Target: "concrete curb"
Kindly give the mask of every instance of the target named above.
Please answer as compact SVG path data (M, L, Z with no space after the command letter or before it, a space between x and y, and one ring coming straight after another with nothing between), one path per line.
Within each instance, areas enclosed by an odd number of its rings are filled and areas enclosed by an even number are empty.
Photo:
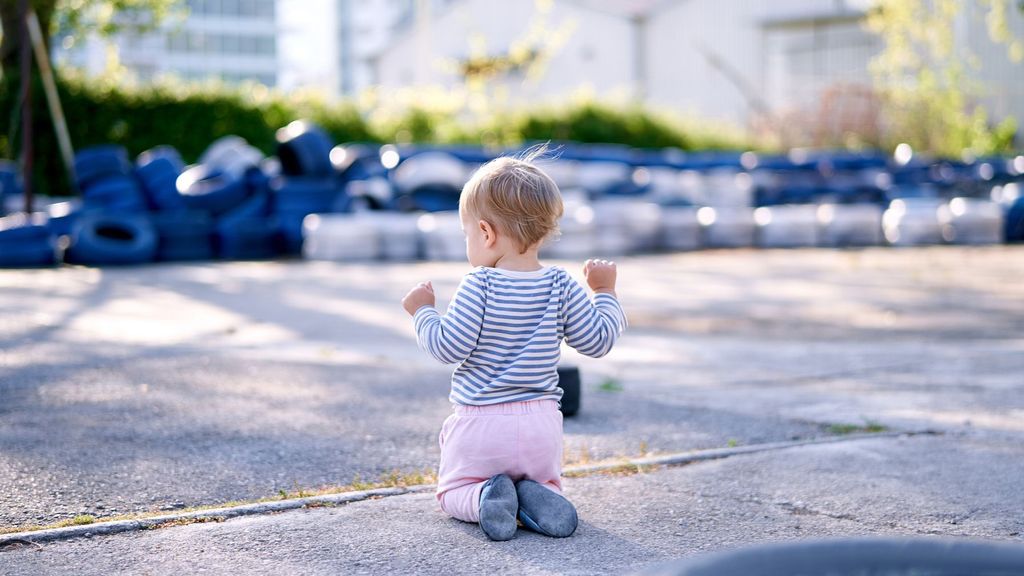
M37 543L100 535L107 535L156 527L162 524L184 521L221 520L234 517L278 512L325 504L343 504L374 498L429 491L434 490L434 485L418 485L420 486L387 488L324 495L242 505L163 515L136 519L99 522L83 525L13 533L0 536L0 548L10 544L25 543Z
M16 544L32 544L150 529L166 523L212 520L218 521L241 516L272 513L320 505L345 504L370 499L433 491L435 484L404 487L384 488L249 504L162 515L136 519L99 522L84 525L11 533L0 536L0 548ZM747 454L816 445L847 442L870 439L905 437L921 435L937 435L941 432L926 430L920 431L858 434L825 438L771 443L704 450L567 467L563 470L563 474L586 474L631 467L675 466Z

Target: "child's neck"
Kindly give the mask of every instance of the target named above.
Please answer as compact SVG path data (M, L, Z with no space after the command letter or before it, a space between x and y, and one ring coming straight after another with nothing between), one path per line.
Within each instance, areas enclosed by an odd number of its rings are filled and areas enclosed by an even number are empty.
M515 250L507 252L498 258L492 267L500 269L512 271L535 271L542 268L538 255L538 249L532 248L520 254Z

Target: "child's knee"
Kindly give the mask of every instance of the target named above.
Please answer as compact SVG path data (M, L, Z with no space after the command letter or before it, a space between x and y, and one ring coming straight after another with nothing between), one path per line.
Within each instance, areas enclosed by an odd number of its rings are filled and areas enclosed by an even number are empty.
M479 485L471 484L465 486L437 493L436 497L442 511L449 516L465 522L479 522Z

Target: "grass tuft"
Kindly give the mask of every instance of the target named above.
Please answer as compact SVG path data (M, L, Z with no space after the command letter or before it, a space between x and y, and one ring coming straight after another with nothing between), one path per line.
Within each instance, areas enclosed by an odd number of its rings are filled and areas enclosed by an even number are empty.
M611 377L607 377L598 387L599 390L605 392L622 392L624 388L620 381Z
M868 420L862 425L846 423L835 423L827 426L827 430L830 434L837 435L847 435L857 433L878 433L887 431L888 427L875 421Z

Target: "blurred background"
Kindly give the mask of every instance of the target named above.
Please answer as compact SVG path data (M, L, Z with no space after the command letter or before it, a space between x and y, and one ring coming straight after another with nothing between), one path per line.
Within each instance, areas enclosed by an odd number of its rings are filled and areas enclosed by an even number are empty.
M677 145L686 148L894 147L899 142L952 157L1007 151L1020 146L1017 119L1024 117L1024 6L1017 0L803 0L732 2L705 0L519 0L497 4L478 0L32 0L47 35L75 145L120 142L136 153L157 144L172 144L193 160L215 137L240 132L264 152L272 152L272 130L297 117L313 116L339 141L421 141L513 144L526 139L600 140L650 147ZM20 36L7 31L17 22L18 0L4 0L4 110L16 110L12 94ZM14 158L12 115L0 117L0 156ZM52 131L40 97L38 144L45 150ZM243 111L257 109L267 127L251 126ZM152 114L165 111L175 119L150 121ZM190 107L216 106L206 114Z
M649 221L650 204L711 208L742 207L743 233L727 245L755 245L754 227L790 217L752 209L795 204L806 234L783 245L820 245L810 230L831 219L834 211L814 212L813 205L873 203L876 207L864 222L868 244L881 243L882 209L893 208L892 222L915 210L927 216L921 243L950 242L955 234L941 227L968 213L985 221L985 243L1024 239L1022 134L1018 121L1024 114L1024 0L804 0L725 2L706 0L519 0L497 4L478 0L2 0L0 154L7 211L49 212L48 218L88 212L198 211L220 223L232 209L285 239L285 245L253 254L297 253L302 247L304 216L366 209L405 212L454 210L461 184L481 161L540 142L551 142L564 162L550 167L560 186L582 205L609 196L632 196L639 221ZM724 214L684 215L691 228L723 222ZM71 218L49 226L48 235L77 237ZM82 194L86 204L53 208L48 199ZM156 228L177 229L187 225L169 216ZM40 195L40 201L10 199L25 189ZM677 248L716 246L705 239L676 244ZM39 21L33 52L28 20ZM426 150L442 153L406 162Z

